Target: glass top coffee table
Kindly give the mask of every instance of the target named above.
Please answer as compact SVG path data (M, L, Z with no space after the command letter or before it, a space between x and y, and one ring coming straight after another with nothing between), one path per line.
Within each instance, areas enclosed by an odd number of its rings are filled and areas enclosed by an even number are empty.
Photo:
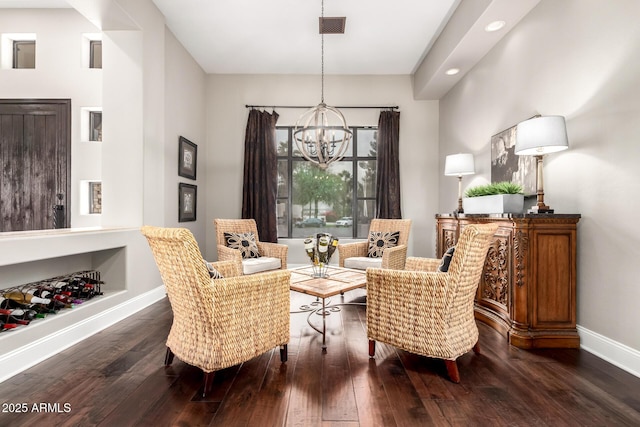
M326 317L333 312L339 312L342 305L366 305L363 303L346 303L332 304L329 298L357 288L362 288L366 286L366 271L349 269L337 267L328 267L327 276L326 278L313 277L313 270L311 266L290 269L291 273L291 280L290 289L297 292L311 295L317 297L316 301L310 304L301 306L299 310L291 313L308 313L307 321L310 326L322 335L322 349L326 352ZM311 321L311 317L315 314L322 317L322 328L317 327Z

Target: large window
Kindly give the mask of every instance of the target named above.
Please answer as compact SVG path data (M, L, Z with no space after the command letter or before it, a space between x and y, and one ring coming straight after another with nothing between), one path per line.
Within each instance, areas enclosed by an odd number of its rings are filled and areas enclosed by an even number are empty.
M353 141L343 159L330 165L327 169L323 170L303 158L292 141L293 127L277 127L276 138L278 157L278 191L277 198L278 236L282 238L303 238L321 231L330 233L339 238L363 238L367 236L370 221L375 215L375 199L377 140L377 127L353 127Z

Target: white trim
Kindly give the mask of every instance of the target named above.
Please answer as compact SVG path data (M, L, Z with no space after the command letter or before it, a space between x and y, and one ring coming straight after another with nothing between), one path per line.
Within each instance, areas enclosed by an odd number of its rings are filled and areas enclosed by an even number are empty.
M639 351L578 325L577 329L580 336L581 344L581 348L610 363L640 378L640 351Z
M166 291L164 286L160 286L143 294L128 300L120 304L53 333L10 352L0 356L0 364L3 368L0 378L0 383L58 353L130 316L135 313L166 297Z

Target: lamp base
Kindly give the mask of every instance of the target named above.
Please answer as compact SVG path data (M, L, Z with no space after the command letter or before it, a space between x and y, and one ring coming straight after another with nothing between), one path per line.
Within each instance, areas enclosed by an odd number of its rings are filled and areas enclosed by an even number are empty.
M527 211L527 213L538 214L546 213L550 214L554 214L554 209L552 209L547 206L541 207L536 205Z

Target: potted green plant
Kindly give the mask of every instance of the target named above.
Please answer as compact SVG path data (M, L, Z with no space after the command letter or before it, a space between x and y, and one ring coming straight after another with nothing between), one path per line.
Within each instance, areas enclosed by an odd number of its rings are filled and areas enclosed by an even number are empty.
M464 213L472 214L511 213L522 213L524 205L524 196L522 187L518 184L504 181L471 187L466 190L463 200L463 205Z

